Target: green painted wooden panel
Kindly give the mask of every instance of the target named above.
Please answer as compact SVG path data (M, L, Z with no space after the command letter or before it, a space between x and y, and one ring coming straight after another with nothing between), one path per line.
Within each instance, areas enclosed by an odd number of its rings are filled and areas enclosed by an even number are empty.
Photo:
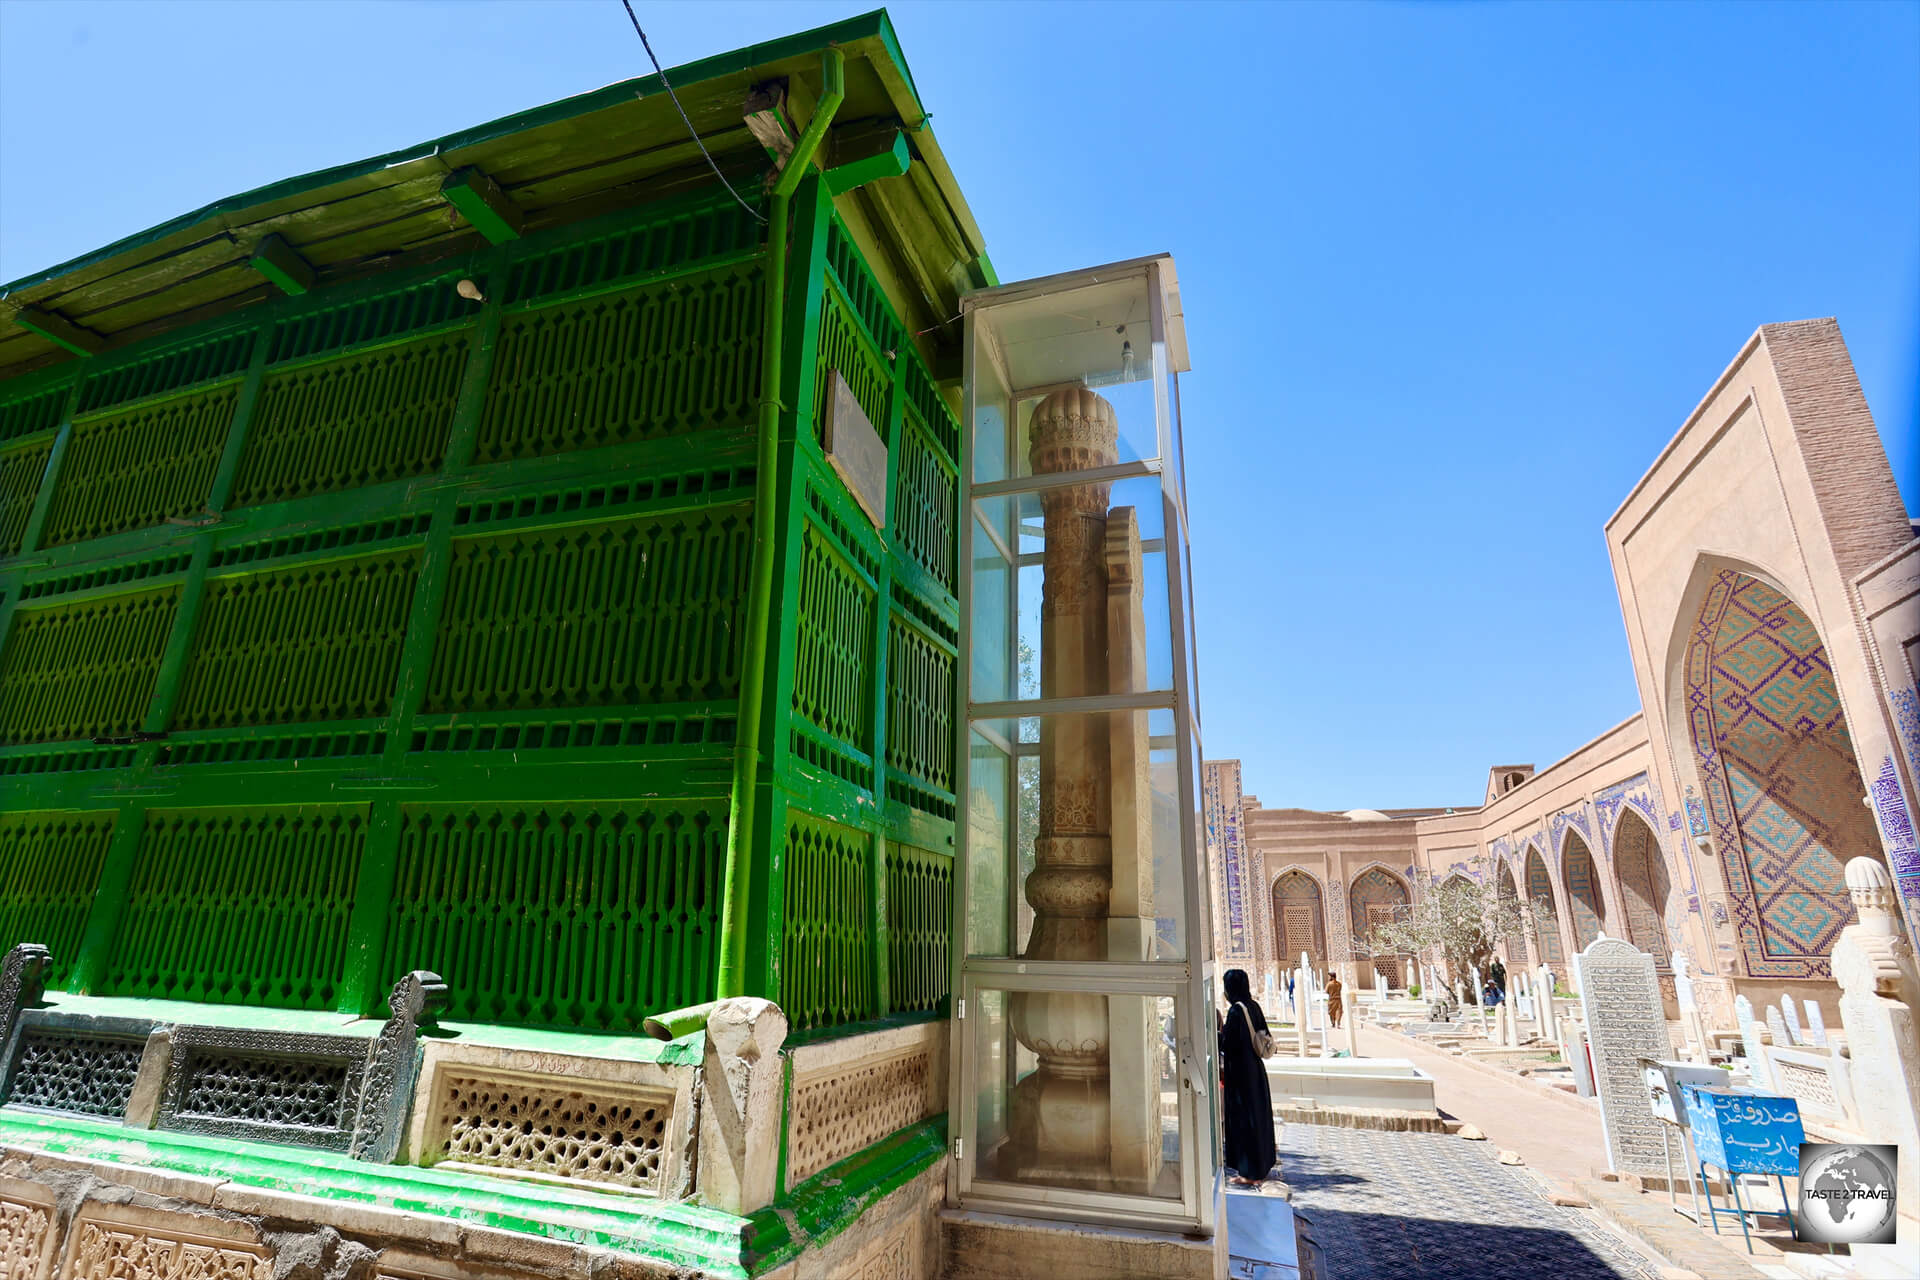
M0 399L0 445L57 427L70 393L68 382L63 381L50 386Z
M879 1013L875 989L871 837L866 833L796 811L789 811L784 832L785 922L779 1001L796 1029L808 1029L861 1020Z
M37 445L27 445L0 453L0 558L19 553L52 447L52 441Z
M134 593L18 610L0 656L0 746L131 734L139 729L150 701L181 589L176 585Z
M251 331L225 333L89 373L83 382L76 413L88 414L139 399L170 393L194 385L231 377L244 371L250 359L255 339Z
M503 300L510 304L607 285L633 278L679 272L711 259L757 251L761 246L761 229L756 219L736 203L730 200L665 211L637 226L621 225L582 237L576 242L517 261L508 273Z
M890 530L896 546L927 569L950 596L957 593L957 552L958 478L951 464L933 445L916 412L910 411L898 436L896 478L888 513Z
M826 733L863 749L871 731L872 707L870 667L876 614L875 593L817 527L809 522L804 531L796 620L798 641L794 675L793 710Z
M949 992L949 965L953 912L953 856L890 841L885 854L889 998L889 1012L935 1011L943 1007Z
M896 615L890 622L888 637L888 702L886 759L889 768L911 776L951 794L954 787L954 731L955 659L952 652L938 644Z
M455 276L442 276L430 280L342 301L325 289L315 296L316 305L305 306L273 327L267 359L272 363L309 358L367 343L389 340L420 330L464 319L476 308L457 294Z
M470 346L470 336L464 329L353 357L272 372L265 378L248 435L232 499L235 506L282 501L427 474L439 470Z
M757 262L691 274L631 290L512 314L503 322L474 455L476 462L496 462L682 434L704 429L750 426L757 406L763 307L762 273Z
M646 704L737 697L739 687L740 637L752 555L752 516L736 507L708 511L456 540L425 705L429 713Z
M862 336L847 306L830 287L823 297L819 342L820 350L814 422L817 436L824 430L830 371L837 371L848 384L852 394L884 441L887 433L889 388L892 378L890 367Z
M56 485L45 531L44 544L54 546L159 524L171 517L195 517L205 509L238 395L238 385L232 383L183 397L151 403L76 425Z
M409 806L404 812L397 878L390 902L382 972L391 981L415 967L436 971L450 983L449 1019L632 1033L649 1014L714 998L728 802L664 800L542 806Z
M212 579L207 585L178 702L170 728L188 730L378 717L388 712L419 568L416 551L303 565L284 570Z
M364 806L148 812L133 868L125 911L103 986L103 994L313 1009L334 1008L345 973L349 921L368 827Z
M48 945L52 957L46 977L50 990L64 987L79 949L114 824L114 811L72 812L0 813L0 952L25 942Z

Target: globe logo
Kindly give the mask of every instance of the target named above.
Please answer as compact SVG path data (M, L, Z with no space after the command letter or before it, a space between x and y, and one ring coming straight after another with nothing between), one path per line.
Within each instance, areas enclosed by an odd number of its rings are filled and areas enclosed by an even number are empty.
M1886 1243L1894 1239L1895 1203L1895 1150L1891 1147L1809 1143L1802 1148L1800 1186L1800 1211L1804 1239L1832 1244Z

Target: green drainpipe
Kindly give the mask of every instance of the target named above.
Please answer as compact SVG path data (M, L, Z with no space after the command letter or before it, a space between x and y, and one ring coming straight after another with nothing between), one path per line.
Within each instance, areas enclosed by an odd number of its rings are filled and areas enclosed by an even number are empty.
M774 186L769 208L762 388L758 418L754 556L739 708L726 863L718 995L723 998L747 994L746 953L755 798L761 757L759 749L774 570L774 516L779 418L789 200L808 168L844 96L844 56L831 46L822 53L823 90L813 115Z

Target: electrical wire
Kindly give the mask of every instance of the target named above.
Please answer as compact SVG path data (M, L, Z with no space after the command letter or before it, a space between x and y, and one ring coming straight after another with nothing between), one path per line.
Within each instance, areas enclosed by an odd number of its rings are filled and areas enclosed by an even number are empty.
M763 224L768 220L757 211L732 187L703 143L667 77L665 72L636 16L630 0L621 0L627 14L671 100L686 126L691 137L715 175L730 194L750 216Z

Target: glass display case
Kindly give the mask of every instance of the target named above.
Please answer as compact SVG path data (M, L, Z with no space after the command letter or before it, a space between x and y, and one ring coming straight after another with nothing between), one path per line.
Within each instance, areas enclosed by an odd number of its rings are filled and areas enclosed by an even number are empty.
M955 931L954 1202L974 1208L1210 1232L1218 1177L1213 1015L1200 829L1199 741L1177 375L1187 368L1185 333L1172 259L1160 256L1008 285L965 297L966 525L960 599L968 688L958 744L962 805Z

